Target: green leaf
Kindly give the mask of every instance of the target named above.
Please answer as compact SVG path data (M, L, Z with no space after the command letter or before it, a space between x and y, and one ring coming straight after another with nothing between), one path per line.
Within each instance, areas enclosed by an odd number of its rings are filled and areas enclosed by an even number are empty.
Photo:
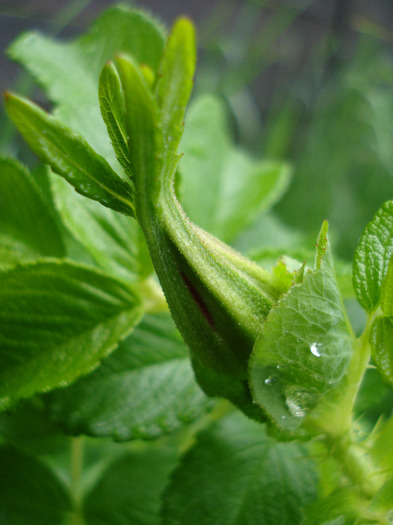
M98 265L106 271L128 281L134 281L148 276L152 271L152 265L146 244L141 230L137 222L108 208L102 206L97 202L85 198L77 194L69 184L59 177L53 175L51 183L56 205L62 219L69 230L75 237L91 254Z
M8 446L0 448L0 517L1 523L8 525L55 525L64 523L64 519L71 511L71 506L69 496L60 482L53 474L41 461L14 448Z
M270 312L256 341L250 363L250 380L254 399L263 408L278 427L284 431L295 432L305 417L317 404L325 393L340 381L346 372L351 358L353 341L352 336L337 283L327 235L327 223L324 223L320 233L316 257L316 269L306 273L302 283L295 284Z
M144 443L139 446L139 450L135 450L125 454L118 460L112 463L103 473L100 480L87 495L83 507L84 515L87 525L124 525L128 524L149 525L160 525L159 513L161 493L168 481L169 475L177 460L177 453L175 449L162 443L158 445Z
M374 362L385 381L393 388L393 320L390 318L382 316L378 316L374 321L371 328L370 333L371 354Z
M25 33L14 42L10 50L11 57L22 63L44 88L50 100L55 103L57 116L63 123L83 136L93 148L103 156L115 167L113 151L100 112L97 88L99 76L103 67L108 60L113 59L115 53L122 52L132 54L140 63L147 64L156 72L164 47L164 32L160 24L143 12L119 6L108 9L96 21L88 33L70 43L60 43L34 32Z
M354 288L358 301L367 312L371 313L378 305L380 301L381 289L382 283L385 277L390 260L393 254L393 201L387 201L378 211L374 218L365 228L354 256L353 269L353 282Z
M304 519L300 525L354 525L361 518L360 509L362 503L355 492L347 489L334 492L325 498L318 500L307 507L304 512ZM365 523L363 521L359 523Z
M26 99L10 94L6 94L6 106L8 114L34 152L58 174L72 184L77 192L106 206L122 213L134 216L133 194L129 185L115 173L103 157L95 153L93 149L79 136L64 126L60 122Z
M150 90L142 71L132 57L122 56L117 57L117 63L124 93L126 108L126 124L129 140L129 145L131 168L135 178L134 182L138 193L137 206L153 206L156 202L161 182L156 175L160 172L162 161L159 154L162 147L162 141L158 107L157 102ZM140 197L143 193L140 188L147 186L149 199ZM140 211L138 217L140 221Z
M393 315L393 257L391 257L386 271L386 275L382 282L380 304L382 312L387 316L392 317Z
M239 149L235 149L230 140L225 115L225 108L218 98L204 95L194 102L188 111L184 135L181 145L181 150L184 154L180 164L180 169L182 176L182 200L185 209L195 223L227 242L231 241L257 218L258 214L270 208L285 191L290 180L290 170L287 164L279 162L253 160L244 152Z
M163 525L233 525L237 524L252 525L259 523L266 525L295 525L301 522L301 506L308 503L316 496L316 475L312 461L306 457L306 448L296 443L283 444L275 442L267 436L263 426L246 419L242 414L236 413L213 425L198 436L197 443L186 455L172 476L172 480L165 493L163 509Z
M131 170L128 145L127 133L125 123L125 102L120 79L113 63L109 62L103 67L99 82L99 96L101 111L110 138L118 160L127 175L131 176Z
M124 338L138 321L141 315L140 301L132 289L102 273L95 270L68 262L54 260L19 266L0 274L0 408L5 409L18 399L32 396L35 392L44 392L59 386L64 386L82 374L91 371L101 359L115 349L120 339Z
M387 520L392 520L393 516L393 478L390 478L373 497L370 504L370 510L377 513L382 517L383 517Z
M196 56L195 31L192 23L187 18L178 18L175 23L169 36L160 66L156 88L156 94L161 111L161 123L164 147L162 153L164 171L172 164L172 159L176 156L177 150L183 131L184 124L183 119L193 86L193 79L195 70Z
M118 440L157 438L195 420L214 404L203 395L194 378L186 348L169 315L146 316L142 323L96 371L67 388L51 393L48 400L51 416L65 427L68 433L74 434L83 433L95 436L110 436Z
M65 250L60 230L38 186L26 168L14 160L2 158L0 162L0 222L1 236L5 235L10 239L20 255L14 258L19 261L25 258L23 252L35 252L35 257L42 255L64 257ZM19 243L27 247L20 253L18 247ZM1 242L1 255L5 256L3 242ZM0 257L1 262L10 258Z

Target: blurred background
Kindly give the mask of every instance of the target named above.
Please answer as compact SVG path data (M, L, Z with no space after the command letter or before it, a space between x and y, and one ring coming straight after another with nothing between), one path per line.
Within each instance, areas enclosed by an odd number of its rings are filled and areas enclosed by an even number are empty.
M270 238L282 238L286 229L295 231L307 242L314 240L323 218L330 221L336 253L344 259L351 259L360 234L381 203L393 197L393 2L388 0L212 0L148 0L122 3L151 11L169 26L178 15L186 14L195 21L198 32L199 62L194 93L216 93L225 103L234 140L257 158L289 161L293 169L293 180L285 196L275 207ZM33 97L40 102L41 95L26 72L6 58L7 47L22 31L36 29L61 39L69 39L82 33L102 10L116 3L106 0L0 0L0 89L11 89ZM0 153L22 158L25 153L14 129L0 106ZM256 225L249 235L258 235L260 226Z

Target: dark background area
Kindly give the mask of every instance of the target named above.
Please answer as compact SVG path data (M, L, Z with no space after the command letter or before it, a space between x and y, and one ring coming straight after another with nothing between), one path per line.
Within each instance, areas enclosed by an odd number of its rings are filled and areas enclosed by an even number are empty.
M343 258L351 258L359 234L383 201L393 197L393 69L393 2L389 0L283 0L269 1L247 0L147 1L123 2L150 11L169 26L178 15L186 14L195 21L198 32L199 61L195 93L214 92L225 100L234 137L240 145L258 157L287 160L293 165L294 177L291 188L275 210L276 215L284 225L297 229L310 238L314 238L322 220L328 218L333 227L335 247ZM14 89L32 96L32 83L19 67L6 58L6 48L22 31L34 29L44 31L58 38L67 39L79 35L102 10L116 3L102 0L87 1L39 0L0 1L0 89ZM0 149L3 153L16 152L10 145L15 138L5 116L0 117ZM33 95L41 103L41 93L35 89Z

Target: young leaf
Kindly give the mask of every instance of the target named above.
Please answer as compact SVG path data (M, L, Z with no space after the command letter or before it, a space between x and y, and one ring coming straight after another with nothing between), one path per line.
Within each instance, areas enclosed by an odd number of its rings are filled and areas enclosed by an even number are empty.
M130 185L118 176L111 168L104 158L99 155L79 136L64 126L37 106L27 100L12 94L6 94L6 106L8 114L34 152L58 174L67 180L81 194L119 212L132 216L134 215L133 195Z
M370 334L371 354L374 362L385 381L393 388L393 321L390 317L378 316L375 320L371 328Z
M176 449L161 442L159 446L153 443L139 445L138 449L126 453L108 467L102 474L98 482L86 496L83 506L83 513L87 525L124 525L128 524L149 525L156 525L160 523L159 514L161 494L168 481L169 475L177 461L178 457Z
M366 311L370 313L377 307L380 301L381 286L387 271L388 266L393 253L393 201L387 201L378 211L374 218L365 228L354 256L353 267L353 284L356 295L359 302Z
M66 517L72 510L69 496L59 480L54 475L41 461L19 450L9 446L2 446L0 450L0 519L3 524L12 525L48 524L59 525L63 524Z
M160 181L156 175L160 172L161 160L160 152L162 141L158 105L146 82L143 72L132 58L122 55L117 58L117 63L124 93L126 108L126 126L129 139L129 147L131 167L134 178L135 189L139 193L135 206L150 209L157 201L157 196L160 186ZM137 209L138 219L141 220L141 211ZM148 196L144 195L144 191L148 191Z
M244 152L234 147L230 142L225 116L225 107L218 99L210 95L198 98L191 106L187 114L187 120L184 134L181 144L181 150L184 155L179 166L182 177L181 184L181 200L187 213L194 222L226 242L232 242L237 235L254 221L259 213L271 207L287 188L290 178L290 170L288 165L279 162L259 161L252 159ZM205 191L209 186L209 192Z
M295 284L270 312L255 343L249 370L253 397L267 413L279 428L285 431L295 432L302 422L303 418L315 407L323 395L341 380L347 370L352 352L353 339L336 279L329 243L327 239L327 223L324 223L319 236L316 258L316 269L306 273L302 283Z
M125 338L141 317L141 307L139 299L135 293L120 282L98 271L68 262L54 260L19 266L0 274L0 409L5 409L18 399L32 396L35 392L41 392L65 385L84 373L91 371L101 359L115 349L120 339Z
M22 242L29 249L36 253L36 257L40 255L65 257L65 249L60 230L39 188L26 168L14 160L2 158L0 162L0 226L2 235L6 234L16 242Z
M122 342L117 350L106 359L96 371L66 389L56 391L49 395L48 402L51 416L65 427L68 433L74 434L83 433L95 436L110 436L117 440L141 439L152 439L173 431L199 417L212 406L212 402L205 397L195 381L188 357L186 348L169 315L146 316L129 338Z
M127 175L131 176L131 170L126 127L125 126L125 103L119 76L113 63L109 62L104 67L101 74L99 84L99 96L101 111L110 138L118 160Z
M172 480L164 494L163 517L163 525L185 524L190 525L233 525L237 524L252 525L259 523L266 525L298 525L301 521L301 506L310 503L316 495L316 475L312 461L306 457L306 448L296 443L280 444L267 437L263 426L246 419L243 415L237 413L222 420L200 434L195 445L186 455L172 476Z
M164 147L162 152L164 175L176 154L183 131L184 124L183 120L187 104L191 95L196 58L195 43L195 33L193 25L190 21L184 18L179 18L175 23L169 36L160 66L158 76L158 80L155 92L161 111L161 118L162 138Z

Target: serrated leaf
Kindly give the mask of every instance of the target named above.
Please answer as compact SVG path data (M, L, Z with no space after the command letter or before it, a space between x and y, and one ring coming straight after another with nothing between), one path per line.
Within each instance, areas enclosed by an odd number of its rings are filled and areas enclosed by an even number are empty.
M97 264L106 271L123 279L135 281L147 277L153 270L148 251L142 232L137 222L108 208L102 206L98 203L78 195L68 183L59 177L52 175L51 184L56 205L64 224L75 237L91 254Z
M35 458L10 446L0 447L0 522L7 525L57 525L61 525L66 517L72 510L69 496L60 482L42 462Z
M305 448L297 443L280 444L267 437L263 426L246 419L243 415L237 413L222 420L200 434L194 447L187 453L179 467L174 471L171 482L164 495L163 514L163 525L254 525L262 520L264 525L295 525L301 522L301 506L308 503L316 496L316 475L312 461L306 457Z
M354 256L353 265L353 284L356 295L359 302L366 311L370 313L377 307L380 301L381 286L387 271L388 266L393 253L393 201L387 201L378 211L374 218L365 228Z
M99 155L80 137L37 106L26 99L12 94L6 94L6 106L7 112L28 144L35 153L58 174L70 183L78 193L126 215L134 216L133 193L130 185L116 174L103 157Z
M128 175L131 177L131 170L128 145L127 134L125 123L125 105L124 96L122 92L121 82L115 67L113 63L109 62L104 67L101 74L99 82L99 96L101 112L103 118L117 158L120 164Z
M130 287L96 270L64 261L53 260L20 266L0 274L0 408L5 409L18 399L32 396L35 392L43 392L68 383L97 366L100 360L116 348L118 341L128 335L141 316L141 305L138 297Z
M0 226L3 239L0 245L0 265L11 259L5 255L5 246L11 243L16 252L14 261L41 255L64 257L65 249L60 230L39 188L26 168L14 160L2 158L0 162ZM9 238L9 243L6 242L5 236ZM19 251L17 247L23 245Z
M176 463L178 456L175 449L162 443L158 445L145 443L136 450L127 453L110 465L103 473L100 480L87 495L84 502L83 512L87 525L124 525L128 524L149 525L160 525L159 510L161 493L167 483L170 472Z
M84 433L95 436L111 436L117 440L142 439L152 439L173 431L184 425L192 422L212 406L213 402L205 397L195 381L185 346L168 313L154 316L146 316L142 323L96 371L66 389L54 392L48 397L49 409L52 417L66 428L67 432L73 434Z
M382 316L378 316L374 321L371 327L370 334L371 354L374 362L385 381L393 388L393 320L390 318Z
M145 13L122 6L117 6L107 10L96 20L88 33L70 43L61 43L34 32L25 33L13 43L10 50L11 57L22 63L44 88L50 100L56 104L56 113L59 119L72 129L80 133L92 147L112 164L115 157L100 114L97 87L100 72L107 61L113 58L115 53L123 52L131 54L141 63L147 64L156 72L164 46L164 32L160 24Z
M252 159L244 152L231 145L225 115L225 107L218 98L206 95L197 99L191 106L187 114L186 126L180 149L184 155L180 164L182 196L181 200L185 209L195 223L227 242L233 241L237 235L254 221L261 212L270 208L287 188L290 178L290 169L288 165L280 162L258 161ZM210 192L205 192L208 186Z
M352 352L353 340L335 275L329 243L326 236L325 226L321 228L316 257L316 269L306 273L302 283L294 285L270 312L256 341L250 363L250 380L254 398L267 413L277 426L285 431L294 432L301 424L303 419L317 404L323 395L341 380L347 370Z

